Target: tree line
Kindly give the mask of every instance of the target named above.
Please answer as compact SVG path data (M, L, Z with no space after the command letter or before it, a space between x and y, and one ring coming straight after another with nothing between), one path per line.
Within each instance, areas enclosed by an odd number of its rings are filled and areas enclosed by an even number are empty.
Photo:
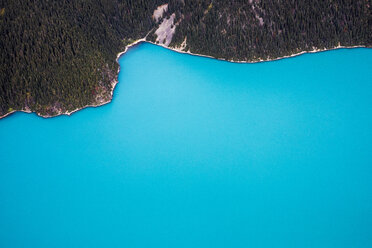
M15 110L28 109L44 114L52 115L62 111L70 111L96 102L101 99L109 99L112 88L111 82L116 79L117 68L116 56L130 41L142 38L152 30L148 40L155 40L154 32L159 24L152 19L153 10L165 3L169 3L167 15L175 13L178 24L175 35L170 46L179 46L187 36L186 50L219 58L251 61L259 59L270 59L308 50L330 48L340 45L345 46L361 45L372 46L372 22L370 1L360 0L326 0L322 1L288 0L263 1L259 0L117 0L0 0L0 115Z

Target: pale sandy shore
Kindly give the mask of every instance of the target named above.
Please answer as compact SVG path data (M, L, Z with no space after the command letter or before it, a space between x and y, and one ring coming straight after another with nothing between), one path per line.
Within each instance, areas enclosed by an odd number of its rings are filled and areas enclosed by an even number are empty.
M137 40L130 44L126 46L124 51L118 54L116 60L118 63L119 58L127 52L130 48L139 44L145 42L160 46L162 47L179 53L208 58L220 60L235 63L257 63L261 62L274 61L297 56L308 53L313 53L326 51L345 48L347 49L356 48L364 48L367 47L362 45L350 46L342 46L340 45L332 48L326 49L315 49L308 51L302 51L291 55L274 58L270 58L266 60L260 59L252 61L239 61L223 59L201 54L192 53L189 51L184 51L178 48L169 47L161 44L157 44L150 41L146 41L146 38L142 38ZM43 115L39 113L35 112L38 116L45 118L49 118L61 115L67 115L69 116L74 113L82 109L90 107L98 107L106 104L111 102L113 97L113 93L118 81L117 79L112 82L112 89L110 93L111 95L110 99L106 101L97 103L98 104L87 105L83 107L70 111L65 112L61 112L54 115ZM24 110L16 110L9 112L2 116L0 116L0 119L4 118L13 113L18 112L33 113L33 112L25 108ZM117 73L118 74L120 70L120 65Z
M285 56L273 58L265 59L267 60L261 59L260 59L249 61L243 61L231 60L220 58L214 58L216 57L201 54L193 53L189 51L184 51L177 48L168 47L161 44L159 44L149 41L142 41L149 43L160 46L167 49L180 53L196 56L214 59L224 61L235 63L246 63L244 64L253 63L266 62L279 60L287 58L295 57L303 54L310 53L314 53L327 51L339 49L363 48L367 47L362 45L350 46L342 46L340 45L332 48L324 49L318 49L314 48L313 50L306 51L302 51L297 53Z

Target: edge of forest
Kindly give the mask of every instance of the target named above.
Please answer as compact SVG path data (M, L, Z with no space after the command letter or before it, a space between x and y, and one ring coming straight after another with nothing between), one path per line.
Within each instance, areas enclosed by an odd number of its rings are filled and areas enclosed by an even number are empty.
M274 58L254 60L255 61L238 61L225 59L221 58L217 58L207 55L193 53L189 51L184 51L176 47L169 47L161 44L157 44L153 42L146 40L146 38L142 38L137 40L126 46L123 52L118 53L116 60L118 64L119 58L127 52L130 48L135 46L141 43L145 42L159 46L179 53L208 58L234 63L252 63L250 64L256 63L274 61L283 59L290 58L309 53L314 53L340 49L365 48L370 48L367 46L362 45L348 46L343 46L339 45L335 47L331 48L319 49L315 49L307 51L301 51L297 53L285 56ZM58 116L65 115L69 116L78 111L90 107L98 107L110 103L112 100L114 91L116 86L118 82L118 75L120 71L120 64L118 70L115 80L111 81L112 89L110 93L110 97L107 101L90 104L76 109L71 111L61 112L54 115L43 115L37 112L34 112L28 109L14 110L5 114L0 117L0 119L4 118L16 112L33 113L43 118L49 118Z

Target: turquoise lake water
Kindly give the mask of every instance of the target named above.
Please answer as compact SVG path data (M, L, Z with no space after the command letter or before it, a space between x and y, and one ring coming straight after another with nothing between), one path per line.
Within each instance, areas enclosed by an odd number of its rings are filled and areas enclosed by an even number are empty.
M149 44L141 44L120 58L121 72L112 103L98 108L88 108L69 116L44 119L33 114L17 113L0 121L0 248L29 247L47 248L54 247L245 247L372 247L372 49L344 49L300 56L279 61L254 64L237 64L181 54Z

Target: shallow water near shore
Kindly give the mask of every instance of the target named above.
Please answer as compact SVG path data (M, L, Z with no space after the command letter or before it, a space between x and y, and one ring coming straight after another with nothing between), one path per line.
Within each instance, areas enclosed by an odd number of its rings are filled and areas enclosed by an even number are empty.
M16 113L0 121L0 247L236 247L372 247L372 241L372 49L344 49L305 55L277 61L253 64L237 64L177 53L157 46L145 43L131 49L119 59L121 70L112 103L101 107L84 109L70 116L43 119L34 114Z

